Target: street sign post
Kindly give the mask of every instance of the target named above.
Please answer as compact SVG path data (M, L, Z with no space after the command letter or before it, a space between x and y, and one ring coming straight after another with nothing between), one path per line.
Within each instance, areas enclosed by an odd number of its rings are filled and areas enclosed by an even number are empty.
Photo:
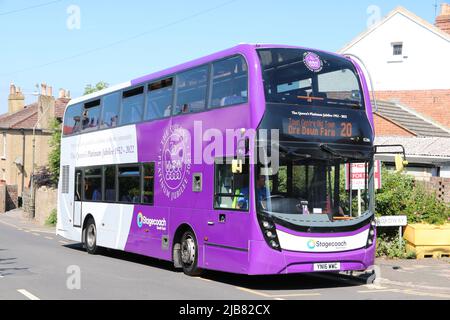
M403 242L402 232L402 228L407 226L408 222L407 221L407 216L384 216L376 218L376 221L377 227L399 227L399 242L401 246Z
M362 190L366 190L369 172L367 163L353 163L345 165L346 190L358 191L358 215L361 216L362 212L362 200L361 202L362 194ZM377 190L381 189L382 185L381 165L381 161L375 161L375 189Z

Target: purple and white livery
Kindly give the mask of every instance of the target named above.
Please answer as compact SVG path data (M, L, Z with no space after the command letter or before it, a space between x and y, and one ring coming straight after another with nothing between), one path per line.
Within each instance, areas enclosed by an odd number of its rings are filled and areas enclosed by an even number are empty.
M361 68L349 58L317 50L275 45L241 45L221 52L71 101L65 115L62 141L57 233L65 238L83 243L91 254L102 248L116 249L170 261L191 276L205 269L252 275L283 274L322 271L366 270L374 264L375 250L374 203L373 118L368 89ZM365 163L367 180L360 203L354 191L345 187L345 166L349 163Z

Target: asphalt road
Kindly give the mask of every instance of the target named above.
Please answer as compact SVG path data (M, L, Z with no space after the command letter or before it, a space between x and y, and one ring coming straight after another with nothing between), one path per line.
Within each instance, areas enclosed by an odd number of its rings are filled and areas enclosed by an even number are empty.
M412 283L400 284L392 279L378 285L367 285L363 282L336 275L313 275L309 274L284 276L252 277L210 272L200 278L190 278L172 268L171 264L144 257L116 251L106 251L103 255L92 256L87 254L79 244L70 243L54 235L51 231L22 225L0 218L0 300L16 300L103 299L123 300L134 299L229 300L242 300L339 299L351 300L366 299L450 299L450 281L439 289L425 286L416 286Z

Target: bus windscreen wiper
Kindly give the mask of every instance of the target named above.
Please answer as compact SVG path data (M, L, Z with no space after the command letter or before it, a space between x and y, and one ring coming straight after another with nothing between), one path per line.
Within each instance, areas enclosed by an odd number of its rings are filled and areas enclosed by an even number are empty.
M367 158L366 157L358 156L354 154L347 153L334 149L328 145L326 144L321 144L320 146L321 150L331 154L336 157L341 158L359 160L367 160Z

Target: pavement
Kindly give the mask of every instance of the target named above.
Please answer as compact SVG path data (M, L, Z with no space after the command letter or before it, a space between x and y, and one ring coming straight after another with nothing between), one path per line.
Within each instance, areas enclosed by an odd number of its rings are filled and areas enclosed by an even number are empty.
M191 278L174 269L170 263L136 255L107 249L102 255L91 256L87 254L79 244L71 242L56 236L54 228L42 226L26 219L20 209L6 214L0 214L0 300L148 300L304 300L401 300L450 300L450 259L434 260L396 260L378 259L376 269L379 276L373 285L366 283L366 278L359 275L335 274L309 274L253 277L215 272L207 272L203 277Z

